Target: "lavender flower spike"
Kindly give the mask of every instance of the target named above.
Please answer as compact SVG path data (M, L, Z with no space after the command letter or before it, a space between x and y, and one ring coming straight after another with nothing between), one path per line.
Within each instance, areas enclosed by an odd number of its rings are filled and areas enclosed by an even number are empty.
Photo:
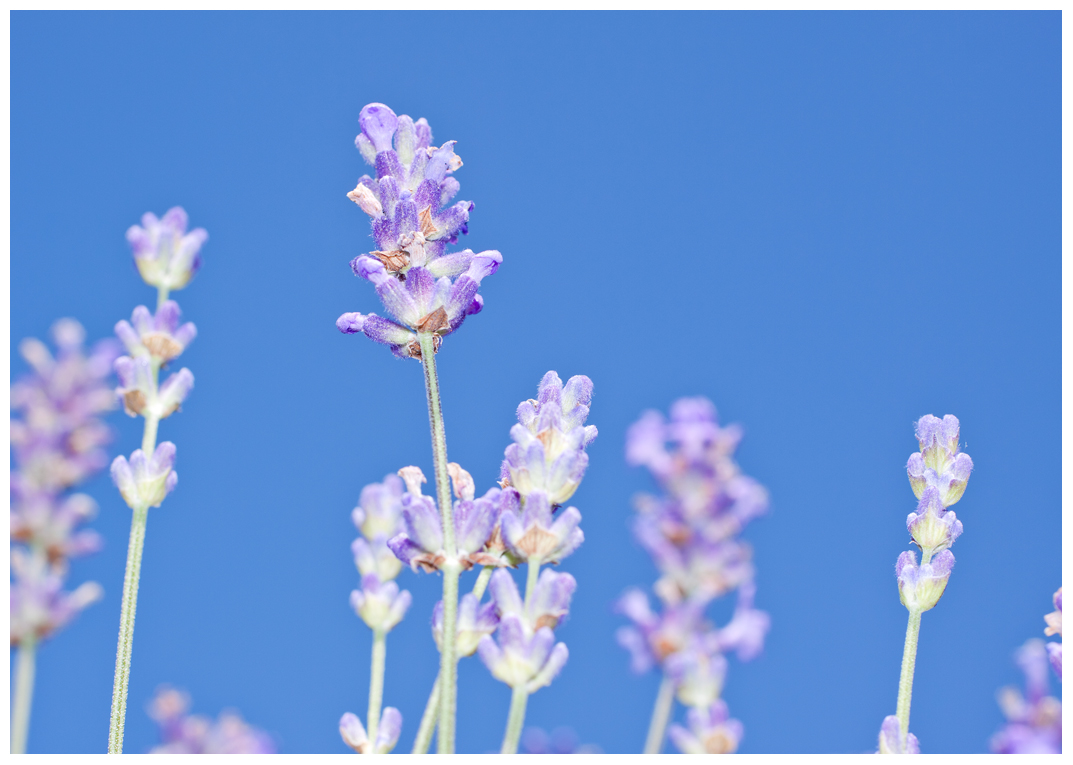
M483 300L477 291L482 279L494 273L502 259L497 251L447 253L447 247L468 231L468 216L474 205L468 201L448 205L460 186L450 174L462 166L451 141L438 148L431 146L431 130L425 119L414 121L407 115L397 116L388 106L375 103L365 106L358 119L362 130L355 142L367 162L376 168L376 179L364 175L347 195L370 217L376 249L351 261L354 274L373 282L384 305L399 323L370 314L344 313L336 324L346 334L363 332L372 340L386 344L400 357L421 358L417 332L435 335L434 349L446 335L458 329L466 316L481 311Z
M1053 599L1055 611L1044 616L1047 626L1044 632L1046 636L1062 635L1062 588L1060 587L1054 594ZM1060 679L1062 679L1062 643L1050 642L1046 646L1052 667Z
M383 711L378 728L375 744L369 740L364 727L357 716L348 712L343 715L339 723L340 734L346 744L356 752L362 754L374 753L379 754L390 753L396 744L401 732L402 718L401 714L395 707L387 707Z
M121 455L113 461L111 469L112 478L124 499L131 508L159 507L166 495L174 489L178 481L177 475L172 469L176 453L175 445L170 442L162 442L148 459L140 449L134 451L129 462Z
M166 300L158 308L154 317L145 306L139 306L134 310L130 323L123 321L118 322L115 327L116 334L126 347L128 352L132 357L147 356L158 364L167 362L179 356L197 335L195 324L188 322L179 326L180 309L176 301Z
M14 546L11 551L11 566L15 581L11 584L10 622L11 642L13 646L29 641L37 641L47 638L66 625L82 610L103 597L103 589L95 582L85 582L72 592L63 592L62 587L66 572L66 563L49 564L44 557L29 554L23 549Z
M1016 661L1025 675L1025 694L1012 687L1002 688L998 694L998 703L1007 719L1007 726L992 737L990 744L992 752L1004 754L1061 754L1061 701L1049 695L1048 670L1048 653L1042 640L1034 638L1026 642L1015 654Z
M189 715L190 697L185 693L165 685L158 689L148 708L149 716L157 723L161 742L150 750L150 754L271 754L276 753L276 747L271 737L264 731L248 723L235 711L223 711L215 722L203 715Z
M200 249L209 236L203 228L197 228L187 234L188 216L182 207L173 207L160 219L150 212L142 216L141 226L133 225L127 232L126 237L132 248L136 265L145 282L161 290L165 294L170 290L184 288L200 267Z

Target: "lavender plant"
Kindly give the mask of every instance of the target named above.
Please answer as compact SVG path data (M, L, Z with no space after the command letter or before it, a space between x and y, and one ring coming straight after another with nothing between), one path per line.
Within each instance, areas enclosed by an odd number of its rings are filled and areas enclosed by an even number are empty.
M767 510L767 490L742 472L732 457L743 434L737 425L719 426L714 406L705 398L682 398L672 405L670 423L657 411L646 412L627 434L626 456L628 463L647 467L662 489L662 495L639 494L635 501L639 513L633 526L636 538L651 555L662 576L653 587L662 607L653 612L647 595L636 587L625 592L616 607L635 623L617 630L617 641L630 652L633 672L642 673L657 665L663 676L643 752L659 753L676 698L689 709L689 729L673 724L668 733L682 752L730 753L736 750L744 731L740 722L729 718L726 703L720 698L727 665L725 653L736 650L739 660L748 661L760 654L771 621L767 614L754 608L755 577L750 546L738 537L747 523ZM731 621L719 629L704 617L706 608L715 599L737 591L737 604Z
M190 698L186 693L168 686L160 686L148 707L149 716L157 723L161 743L149 751L154 754L276 754L275 743L267 733L249 724L236 711L223 711L215 722L206 716L189 714Z
M443 573L443 632L438 700L439 752L453 752L455 737L458 587L460 572L471 565L476 529L464 524L461 538L456 533L457 521L483 525L484 521L470 518L470 500L459 500L463 518L457 520L451 493L444 424L435 359L444 337L460 328L466 316L480 312L484 300L476 293L482 280L496 271L502 259L498 252L446 251L466 231L471 202L450 203L460 186L450 175L462 165L451 141L436 149L427 120L398 116L384 104L365 105L359 116L361 131L355 142L365 160L376 169L376 179L364 175L348 196L370 216L376 248L350 262L355 274L373 283L384 306L395 320L354 312L341 315L336 326L346 334L363 333L372 340L388 345L397 357L419 359L423 367L432 438L435 500L410 492L404 510L409 540L401 557L414 564Z
M98 551L103 541L95 531L78 528L96 514L98 504L86 494L68 492L108 464L104 447L113 435L100 416L116 407L108 382L118 350L113 340L99 341L87 355L83 350L85 332L77 320L61 318L50 330L58 350L54 355L39 339L24 339L18 349L33 370L11 386L11 406L20 416L11 418L11 446L15 466L10 475L11 502L10 521L12 575L10 612L11 644L17 651L11 727L11 753L25 753L29 727L38 643L59 631L84 608L102 597L102 588L95 582L85 582L69 593L63 590L70 560Z
M990 739L991 752L1002 754L1061 754L1061 701L1049 694L1048 669L1048 649L1040 639L1034 638L1027 641L1015 654L1015 659L1025 676L1025 694L1012 687L1002 688L998 694L998 702L1007 720L1007 725ZM1056 671L1061 679L1060 669L1056 667Z
M913 679L922 613L934 607L945 591L954 563L954 557L949 549L964 529L954 511L947 509L962 498L973 467L971 458L959 450L959 420L951 414L940 419L929 414L917 421L915 431L921 452L912 454L906 466L910 484L919 501L916 512L908 514L907 525L913 541L922 552L919 565L914 551L900 553L895 569L901 601L909 613L900 677L896 714L885 717L879 735L879 753L919 753L919 741L908 731Z
M127 458L119 455L110 466L113 479L133 513L124 582L109 735L109 753L122 753L138 586L149 507L158 507L177 484L177 475L173 469L177 449L172 442L157 443L158 423L178 410L193 386L193 374L185 367L160 383L160 371L182 354L197 333L193 323L180 324L179 305L168 298L171 291L185 287L200 267L200 249L208 235L202 228L187 232L188 216L181 207L173 207L160 219L151 213L144 214L141 226L132 226L127 233L137 268L144 281L157 289L157 307L154 315L146 306L135 307L130 323L121 320L114 329L129 354L115 360L115 369L121 383L116 392L129 416L144 418L142 446Z

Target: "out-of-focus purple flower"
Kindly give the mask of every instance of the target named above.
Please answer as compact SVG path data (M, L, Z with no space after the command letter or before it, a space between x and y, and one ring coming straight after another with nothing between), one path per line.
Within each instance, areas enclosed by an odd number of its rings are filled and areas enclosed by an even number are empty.
M428 572L436 571L447 561L441 520L434 498L421 494L421 484L427 481L420 468L411 466L399 471L408 488L402 498L402 513L405 531L389 540L388 545L398 558L415 570L419 567ZM464 492L453 505L458 563L468 570L474 566L502 566L510 564L499 553L489 549L500 518L503 492L497 488L492 488L481 498L474 498L470 491ZM456 492L461 487L455 482Z
M896 572L901 600L908 610L912 612L929 610L935 606L944 592L954 565L954 557L949 550L943 550L928 563L917 564L915 551L907 551L900 554L896 566Z
M576 734L571 728L561 727L554 729L550 734L537 727L527 727L523 733L520 741L522 753L533 754L580 754L603 753L599 747L591 744L581 745Z
M531 630L522 617L516 614L509 613L502 616L496 636L498 641L490 636L482 637L478 645L480 658L495 678L513 688L524 687L530 694L550 683L566 663L569 653L565 643L555 644L554 633L550 627L542 627L535 631Z
M399 324L372 314L347 313L338 318L337 327L346 334L363 332L372 340L389 345L396 356L421 357L416 332L433 333L437 342L460 326L466 316L480 311L484 303L477 290L483 278L495 273L503 257L496 251L447 253L447 246L466 232L471 202L448 204L460 187L450 173L462 166L451 141L438 148L431 146L431 130L424 118L415 122L406 115L398 116L385 104L367 104L359 118L362 130L355 142L367 162L376 168L376 180L365 175L347 196L370 216L376 249L351 261L354 274L373 282L383 303Z
M346 744L356 752L362 754L373 754L390 753L395 746L401 732L402 720L401 714L395 707L385 707L382 713L377 732L375 745L369 741L367 733L359 718L350 712L344 713L340 720L339 726L340 734Z
M49 637L55 632L65 626L86 607L103 596L103 589L95 582L86 582L71 592L62 591L66 570L66 563L62 560L50 564L44 555L31 553L19 547L12 547L11 552L11 567L14 578L10 591L10 620L11 644L15 645L28 639L40 640Z
M915 735L909 733L904 746L901 737L901 727L899 719L894 715L890 715L884 718L879 735L877 754L920 754L919 743Z
M770 618L768 614L752 607L755 584L743 585L739 593L739 599L731 620L726 626L715 632L716 645L721 652L735 651L740 661L750 661L762 652L765 637L770 628Z
M133 509L137 507L158 507L166 495L176 488L178 480L177 475L173 469L176 453L176 446L171 442L166 441L159 444L151 457L147 458L141 449L134 450L129 461L121 455L114 460L111 467L111 472L113 480L127 504Z
M153 363L148 356L131 357L122 356L115 360L114 367L121 386L116 390L116 394L123 402L126 413L133 417L138 415L160 419L166 418L179 409L193 387L194 378L190 370L184 367L179 371L170 375L163 383L157 386L153 371Z
M1044 616L1047 626L1044 631L1047 636L1062 635L1062 588L1058 588L1053 597L1055 611ZM1052 666L1061 681L1062 678L1062 643L1050 642L1046 645Z
M499 618L495 601L480 605L476 596L472 592L462 596L458 606L456 640L456 652L459 657L467 657L475 653L479 642L484 636L492 634L498 626ZM443 627L443 603L439 600L433 610L432 627L434 639L438 648L442 651Z
M103 543L98 532L86 529L75 531L78 526L94 517L97 512L97 503L89 496L81 493L60 497L44 492L23 492L13 485L10 531L11 539L32 546L38 546L44 550L51 561L80 557L100 550Z
M593 383L584 375L573 376L564 386L556 372L549 370L538 384L538 399L522 402L517 409L518 424L512 427L511 436L514 441L506 450L501 469L501 482L512 485L525 500L532 492L541 492L552 505L559 506L573 495L581 481L588 464L586 448L597 436L596 426L584 426L591 406Z
M154 316L145 306L137 306L132 315L131 322L121 321L116 324L115 331L118 338L122 341L131 357L147 356L158 363L167 362L179 356L196 336L197 332L194 323L179 324L181 312L177 303L171 299L160 304Z
M729 754L735 752L744 734L743 725L739 720L729 718L728 708L724 701L718 699L708 707L692 707L687 714L689 729L678 725L671 725L668 731L669 737L682 753L697 754Z
M1034 638L1026 642L1015 654L1016 661L1026 676L1025 694L1012 687L1005 687L998 692L998 703L1007 719L1007 725L991 738L991 752L1009 754L1050 753L1056 754L1061 752L1061 701L1049 695L1048 670L1048 652L1042 640Z
M143 279L147 284L167 290L184 288L201 266L200 249L209 236L203 228L197 228L187 234L188 216L183 207L173 207L159 219L152 213L144 213L140 226L134 225L128 229L126 237L132 249L136 265Z
M355 611L371 629L385 632L389 631L401 621L412 602L412 597L408 590L399 591L398 584L393 581L382 582L375 573L369 573L362 577L362 589L352 591L350 598L351 606Z
M683 704L689 707L708 708L719 699L724 684L727 668L727 661L717 648L702 640L693 643L685 650L670 654L663 665L668 676L675 680L677 698Z
M381 483L373 483L364 487L360 495L359 504L352 512L352 520L361 533L368 539L389 538L397 534L402 526L402 508L403 482L398 475L388 474Z
M659 615L652 611L647 595L638 588L631 588L616 602L616 610L631 619L635 626L618 628L615 639L631 653L631 668L636 674L644 673L656 665L662 666L665 660L701 640L704 636L714 634L712 625L703 618L702 610L696 603L688 602L665 606Z
M157 723L161 743L151 749L149 753L181 754L276 754L275 743L265 731L246 723L236 711L223 711L215 722L207 717L199 715L188 715L190 700L188 694L167 686L160 686L148 707L148 714Z

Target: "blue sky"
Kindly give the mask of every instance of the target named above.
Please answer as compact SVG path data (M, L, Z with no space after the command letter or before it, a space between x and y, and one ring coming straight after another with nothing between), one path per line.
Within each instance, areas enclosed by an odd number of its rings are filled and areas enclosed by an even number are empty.
M746 433L738 461L772 493L771 513L748 527L758 572L757 605L773 617L765 654L746 666L732 659L724 698L745 726L742 752L863 752L874 748L879 724L894 708L906 613L899 603L892 566L909 542L903 519L916 505L904 473L919 415L955 413L976 468L958 512L965 525L947 595L923 620L911 725L925 752L979 752L1002 721L993 693L1020 680L1011 652L1040 631L1061 574L1060 452L1061 30L1059 13L46 13L14 12L11 25L11 340L44 335L55 317L76 316L96 339L154 295L133 270L123 232L145 212L182 205L209 234L202 272L176 298L200 334L183 358L198 382L182 413L162 423L160 436L177 443L180 487L149 520L131 680L126 750L145 751L156 739L144 706L160 682L186 687L203 714L234 706L291 752L344 752L335 724L345 710L364 715L371 635L347 605L358 578L348 548L356 533L348 517L362 486L411 463L432 471L420 366L333 327L340 312L380 310L371 286L351 275L347 261L370 248L366 217L344 195L367 169L353 145L361 106L375 100L431 123L436 141L458 140L460 197L476 202L464 247L501 250L504 266L482 286L486 309L446 341L439 357L450 456L473 473L481 493L495 480L515 409L549 368L595 381L591 422L600 428L586 479L572 501L582 512L586 544L561 566L579 580L572 617L559 633L572 652L564 674L530 700L528 722L548 729L565 724L608 752L639 751L659 680L630 675L611 604L626 587L654 582L655 569L628 532L631 495L652 485L623 461L624 431L644 410L703 394ZM72 581L99 580L107 596L40 652L30 751L104 752L129 511L105 475L90 483L107 549L72 566ZM402 710L407 752L438 662L427 624L439 580L403 572L415 605L389 639L386 702ZM472 658L460 665L459 750L492 751L501 739L510 692ZM141 425L116 412L114 454L137 448Z

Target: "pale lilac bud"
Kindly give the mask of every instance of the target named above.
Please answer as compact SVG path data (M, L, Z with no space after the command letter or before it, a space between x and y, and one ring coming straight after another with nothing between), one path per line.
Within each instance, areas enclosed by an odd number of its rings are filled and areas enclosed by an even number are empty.
M339 722L339 732L345 744L361 755L368 753L371 748L365 728L358 717L352 713L348 712L343 714Z
M675 680L677 685L676 694L679 701L688 707L707 707L713 704L721 695L727 669L727 661L714 647L707 647L696 644L686 650L670 655L664 663L667 675Z
M456 653L460 657L470 656L475 653L481 638L494 632L499 623L495 602L480 605L475 595L469 592L460 599L457 615ZM439 600L433 610L432 625L434 639L438 648L442 651L443 625L443 602Z
M490 636L482 637L477 648L481 658L494 677L513 688L524 687L530 694L550 683L566 663L568 656L567 647L562 643L554 644L554 634L548 626L532 632L518 615L508 614L501 618L497 634L498 642Z
M352 519L355 525L367 539L389 538L397 534L402 529L402 510L403 482L397 474L388 474L381 483L373 483L365 486L361 492L358 506L352 512Z
M954 511L944 510L939 491L929 486L923 492L916 512L908 515L907 527L913 539L920 548L927 553L933 554L939 551L948 549L963 531L963 524L958 520Z
M350 601L353 609L372 630L377 631L388 632L401 621L412 602L412 596L407 590L400 591L397 583L393 581L381 582L374 572L361 577L363 589L352 591Z
M132 357L147 356L160 363L169 361L179 356L196 336L197 332L194 324L190 323L179 325L180 310L176 301L166 300L159 306L154 317L145 306L138 306L133 312L131 322L121 321L114 326L116 334L126 347Z
M154 381L150 358L145 355L134 358L124 356L116 359L114 366L121 385L115 392L123 402L127 414L131 416L139 415L161 419L168 417L178 409L188 395L194 384L194 378L189 369L184 368L168 377L158 388Z
M11 644L15 645L30 638L38 640L46 638L65 626L87 606L103 597L103 589L95 582L86 582L70 593L62 590L66 569L65 562L49 563L44 556L31 554L17 546L11 549L11 567L14 580L11 585L10 612Z
M920 754L919 743L915 735L909 733L904 744L901 735L901 727L899 719L894 715L890 715L884 718L879 735L878 748L877 754Z
M151 213L146 213L142 218L142 226L132 226L127 232L126 237L132 248L136 264L143 279L152 286L170 290L180 289L186 285L200 267L200 248L209 236L201 227L186 233L188 222L187 215L182 207L173 207L159 220Z
M521 617L530 630L535 631L544 627L556 628L569 611L570 602L576 587L576 580L570 574L546 569L542 571L527 606L524 604L515 582L508 572L502 569L495 572L490 580L489 587L496 609L501 617L510 614Z
M735 752L744 734L743 724L735 719L730 719L725 701L717 700L708 707L695 707L690 709L687 715L689 725L688 729L678 725L671 725L667 732L669 737L682 753L697 754L730 754Z
M513 555L522 561L559 562L578 548L585 538L579 526L582 516L576 508L570 507L553 515L551 504L543 491L532 491L521 509L517 491L508 489L503 492L505 496L504 507L500 522L503 539Z
M943 550L932 558L931 562L917 566L916 557L914 551L906 551L899 556L896 566L896 572L901 601L909 611L919 613L929 610L935 606L944 592L954 564L954 555L948 550Z
M361 332L363 327L365 317L361 313L355 312L349 312L341 315L336 323L337 328L342 332L346 334L355 334Z
M159 506L166 495L172 491L177 484L177 474L172 470L177 450L172 442L161 442L151 457L146 458L141 449L134 451L129 462L121 455L113 461L111 469L112 478L124 499L132 509L139 507L146 508Z
M396 578L401 571L402 563L387 545L387 539L380 537L375 538L371 542L364 538L359 537L352 543L351 548L357 568L362 575L374 574L382 581L386 581Z
M916 423L916 433L920 446L920 454L911 456L907 464L907 471L911 485L917 497L921 498L926 487L932 487L938 490L942 507L948 507L960 500L964 492L973 467L972 459L967 455L959 452L959 421L952 415L947 415L941 420L931 415L925 415Z

